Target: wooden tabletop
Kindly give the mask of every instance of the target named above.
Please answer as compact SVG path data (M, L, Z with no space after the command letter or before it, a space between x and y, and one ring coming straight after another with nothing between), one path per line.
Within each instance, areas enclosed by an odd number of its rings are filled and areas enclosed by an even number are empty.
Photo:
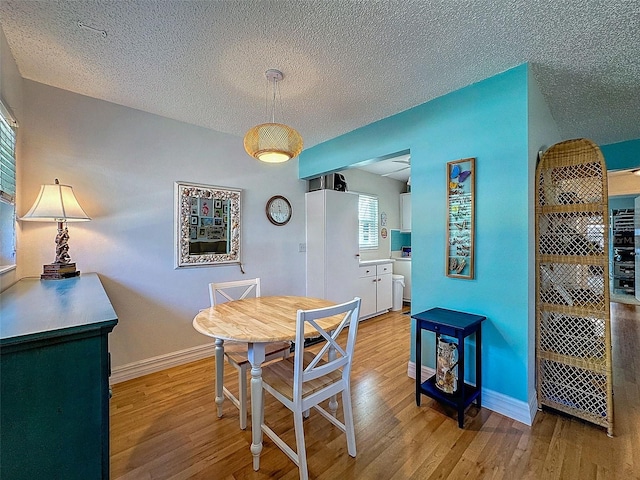
M265 296L267 297L251 298L223 303L203 310L194 318L193 325L196 330L205 335L226 340L232 340L246 342L270 342L295 340L296 330L297 311L327 307L336 304L329 301L315 298L291 296ZM342 319L342 314L318 322L321 327L328 330L335 328ZM305 337L312 337L317 335L316 331L309 327L305 332Z

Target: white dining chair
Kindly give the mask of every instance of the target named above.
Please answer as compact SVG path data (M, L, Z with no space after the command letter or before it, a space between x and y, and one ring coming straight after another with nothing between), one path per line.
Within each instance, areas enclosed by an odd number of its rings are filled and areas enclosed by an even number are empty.
M247 425L247 393L248 389L247 374L251 367L248 357L248 347L247 343L224 341L224 355L228 363L238 371L239 381L239 388L237 398L224 384L224 365L216 365L216 385L222 385L223 394L239 409L240 428L244 430ZM209 288L211 305L214 306L227 301L240 300L252 295L260 298L260 278L246 280L226 282L215 282L209 284ZM265 362L286 358L290 355L291 344L287 342L276 342L267 345L265 349ZM221 402L218 406L218 417L222 417L222 407Z
M308 474L303 423L305 414L310 408L314 408L324 417L346 434L347 449L350 456L356 457L356 445L351 400L350 375L357 330L361 299L357 297L351 301L338 305L320 309L298 311L297 318L295 348L294 356L266 366L262 368L263 391L267 391L272 395L293 413L296 443L295 451L274 432L264 421L264 407L263 405L261 430L298 466L301 480L308 480ZM335 417L337 403L330 401L329 408L334 411L330 414L318 404L336 395L341 392L343 406L344 424ZM322 337L322 342L311 349L304 349L304 327L316 329ZM342 316L339 327L329 333L318 325L318 320L334 316ZM340 337L340 333L348 326L348 335ZM319 348L318 354L310 352L315 349Z

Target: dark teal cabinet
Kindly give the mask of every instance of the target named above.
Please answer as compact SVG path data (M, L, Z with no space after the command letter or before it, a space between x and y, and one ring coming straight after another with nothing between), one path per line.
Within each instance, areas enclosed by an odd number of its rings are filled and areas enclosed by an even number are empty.
M0 295L0 480L41 479L109 479L109 366L108 335L117 324L117 317L97 275L84 274L79 277L61 280L22 279Z

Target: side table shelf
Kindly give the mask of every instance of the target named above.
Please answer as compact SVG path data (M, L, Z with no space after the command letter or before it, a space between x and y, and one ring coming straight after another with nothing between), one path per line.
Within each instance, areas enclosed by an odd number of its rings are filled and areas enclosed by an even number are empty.
M464 424L464 412L467 406L476 401L478 407L481 408L481 326L486 317L442 308L433 308L412 316L416 321L416 351L416 404L420 406L421 398L423 394L457 409L459 427L462 428ZM440 390L436 385L436 374L421 383L421 336L422 330L432 331L439 335L445 335L456 338L458 343L458 369L459 375L457 391L451 395ZM464 382L464 367L465 363L464 346L465 338L474 333L476 338L476 386Z

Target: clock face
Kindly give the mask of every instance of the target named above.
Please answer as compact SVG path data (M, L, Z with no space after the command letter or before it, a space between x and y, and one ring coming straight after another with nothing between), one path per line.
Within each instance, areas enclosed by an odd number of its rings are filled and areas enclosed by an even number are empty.
M287 223L291 218L292 212L292 208L288 200L285 197L277 195L269 199L266 206L266 213L269 220L275 225L281 226Z

